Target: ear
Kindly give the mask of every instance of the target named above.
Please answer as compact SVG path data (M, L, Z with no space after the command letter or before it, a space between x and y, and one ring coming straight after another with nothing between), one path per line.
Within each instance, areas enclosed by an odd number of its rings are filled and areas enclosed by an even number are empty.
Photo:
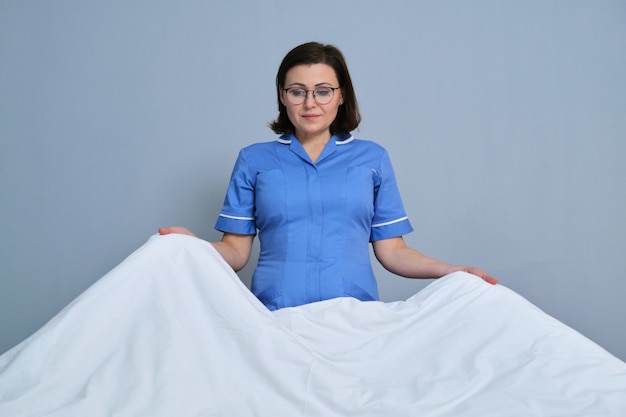
M281 88L279 91L279 98L282 105L286 107L285 98L284 93L285 95L285 91Z

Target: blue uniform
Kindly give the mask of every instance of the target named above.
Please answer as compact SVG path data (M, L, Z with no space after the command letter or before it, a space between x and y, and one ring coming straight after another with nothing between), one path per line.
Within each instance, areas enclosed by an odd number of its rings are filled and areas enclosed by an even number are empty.
M283 135L276 141L251 145L241 150L235 164L223 207L215 226L217 230L239 234L259 234L260 255L252 280L252 292L271 310L345 296L354 297L363 301L378 300L377 283L370 263L369 242L403 235L413 230L404 211L390 160L385 149L373 142L347 137L332 137L314 164L295 136Z

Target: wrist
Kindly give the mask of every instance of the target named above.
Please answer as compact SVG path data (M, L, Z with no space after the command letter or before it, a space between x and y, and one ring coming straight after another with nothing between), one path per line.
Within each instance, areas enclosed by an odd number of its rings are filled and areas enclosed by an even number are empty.
M467 272L468 270L469 269L465 266L459 265L449 265L448 271L447 271L445 275L450 274L456 272Z

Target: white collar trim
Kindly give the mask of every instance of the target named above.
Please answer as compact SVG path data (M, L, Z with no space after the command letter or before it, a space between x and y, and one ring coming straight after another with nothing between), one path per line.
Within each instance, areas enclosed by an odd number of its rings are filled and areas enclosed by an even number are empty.
M351 134L348 138L341 140L336 140L335 143L337 145L341 145L349 143L355 139ZM277 141L282 144L291 144L292 140L290 139L288 139L278 138Z

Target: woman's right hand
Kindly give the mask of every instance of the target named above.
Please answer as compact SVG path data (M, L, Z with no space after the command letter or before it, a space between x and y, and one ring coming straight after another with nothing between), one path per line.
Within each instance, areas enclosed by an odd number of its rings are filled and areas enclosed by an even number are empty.
M178 226L172 226L174 227L160 228L158 229L158 233L161 235L174 234L183 234L192 236L196 236L191 232L187 228Z

